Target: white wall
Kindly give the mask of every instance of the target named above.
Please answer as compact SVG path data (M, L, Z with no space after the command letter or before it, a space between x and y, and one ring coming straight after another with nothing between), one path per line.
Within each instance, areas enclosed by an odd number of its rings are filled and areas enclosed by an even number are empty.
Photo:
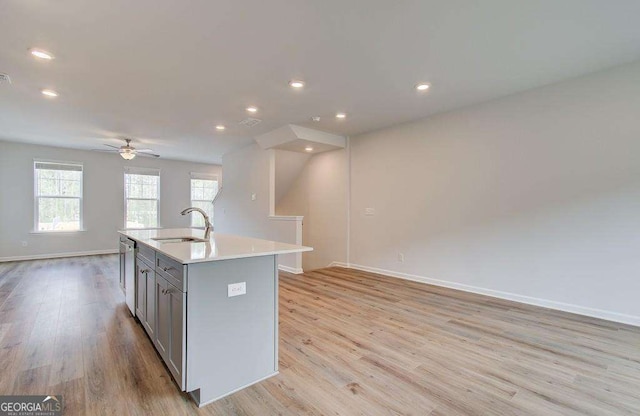
M270 213L270 152L261 149L256 143L223 156L223 163L225 174L224 190L216 202L215 211L218 232L267 239L270 233L268 217ZM255 193L255 201L250 197Z
M276 215L304 215L303 230L303 238L304 244L314 247L314 251L303 253L303 270L309 270L326 267L333 262L346 262L347 254L347 227L348 169L348 149L341 149L317 154L311 157L296 180L276 206Z
M302 217L296 216L270 216L269 221L270 231L268 237L269 240L284 242L292 244L303 245L302 228ZM303 273L302 253L294 253L292 254L284 254L278 256L278 264L281 269L289 272L298 274ZM304 243L308 246L310 244Z
M245 148L223 155L223 163L225 174L224 190L215 205L216 231L222 233L234 234L277 241L294 244L298 244L298 222L271 217L275 194L275 154L273 150L264 150L255 143ZM301 254L288 254L279 256L279 265L290 271L301 272ZM254 194L256 199L251 199Z
M125 161L119 155L0 141L0 258L28 257L52 254L107 251L118 249L118 237L116 231L124 227L124 167L129 166L158 168L161 172L160 226L165 227L186 227L190 225L189 218L180 215L180 211L190 205L190 172L217 174L221 178L221 166L139 157L131 161ZM33 159L42 159L80 162L84 164L84 187L83 210L85 231L76 233L54 234L34 233ZM23 241L28 243L26 247L21 246Z
M276 206L287 193L306 165L312 154L281 150L273 150L275 158L275 185L274 205Z
M276 215L304 215L303 242L316 248L303 256L306 271L336 262L379 272L640 325L640 277L640 232L640 125L637 121L640 104L640 62L353 138L350 161L347 149L313 156L276 207ZM222 197L216 214L222 231L269 238L269 153L254 145L224 157L226 200ZM374 216L364 216L366 207L375 209ZM398 253L404 254L405 262L398 262Z
M640 324L640 62L475 106L352 138L350 263L419 279L437 279L443 284ZM375 216L364 216L364 209L375 208ZM405 255L404 263L397 261L399 252Z

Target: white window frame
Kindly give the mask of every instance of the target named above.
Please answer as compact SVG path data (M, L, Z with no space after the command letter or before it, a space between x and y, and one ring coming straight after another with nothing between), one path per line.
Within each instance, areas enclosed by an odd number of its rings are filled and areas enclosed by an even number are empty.
M33 220L34 228L32 232L36 234L75 233L85 231L83 219L84 203L84 166L82 162L70 161L65 161L42 159L34 159L32 172L33 176L34 214ZM61 165L72 166L79 166L82 174L80 184L80 197L50 196L40 196L38 193L38 186L37 165L39 164ZM79 228L76 230L40 230L39 223L39 200L41 197L67 199L79 199Z
M123 214L124 220L124 229L158 229L162 228L160 223L161 215L160 208L161 210L161 173L160 169L150 168L126 167L123 176L123 186L124 210ZM134 200L155 200L157 208L156 210L157 214L157 227L139 228L127 228L127 213L128 201L129 199ZM158 180L157 199L149 198L127 198L126 174L157 176Z
M219 180L218 175L205 173L191 172L190 175L189 184L190 202L191 206L195 206L192 202L206 202L209 200L196 200L192 199L191 189L192 187L191 181L195 179L198 180L210 180L218 182L218 192L220 192L220 184ZM195 219L198 218L192 215L190 221L190 228L202 228L204 227L196 227L194 224ZM215 220L214 216L210 218L212 225ZM213 200L211 200L212 206L213 209Z

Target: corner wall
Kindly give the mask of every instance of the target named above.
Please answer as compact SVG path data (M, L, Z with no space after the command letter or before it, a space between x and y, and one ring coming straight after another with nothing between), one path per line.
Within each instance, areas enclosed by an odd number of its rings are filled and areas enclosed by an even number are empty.
M350 262L357 267L453 287L640 325L640 231L640 125L637 118L640 107L640 62L599 73L352 138L351 143L351 192ZM374 208L374 216L365 215L366 208ZM404 254L404 262L399 262L399 253Z
M225 174L224 189L215 205L216 231L221 233L234 234L257 238L279 241L296 245L300 233L298 231L299 221L271 216L275 195L275 159L273 150L265 150L256 144L252 144L236 151L223 155L223 163ZM296 254L279 255L278 261L280 268L293 273L301 273L301 255Z
M0 259L44 257L74 253L94 253L115 252L118 248L117 230L124 228L124 166L160 168L160 225L165 228L190 226L190 219L179 212L190 205L190 172L216 174L221 180L222 166L169 160L138 157L131 161L125 161L118 155L79 150L0 141ZM34 195L33 158L51 160L80 162L84 163L83 206L83 220L85 231L56 234L34 233Z
M256 143L222 156L225 175L222 192L215 205L215 216L217 220L217 231L221 233L234 234L264 239L268 239L269 233L270 197L270 152L261 149ZM256 199L251 200L254 194Z
M347 257L348 150L344 149L320 153L311 157L296 180L276 207L276 215L304 215L303 230L303 238L304 244L314 247L314 251L303 253L303 267L305 271L326 267L334 261L345 262Z

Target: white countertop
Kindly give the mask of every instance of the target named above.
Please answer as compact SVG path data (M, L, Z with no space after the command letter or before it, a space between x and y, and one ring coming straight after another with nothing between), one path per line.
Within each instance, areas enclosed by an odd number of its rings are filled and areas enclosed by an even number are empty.
M167 238L190 237L203 238L204 230L199 229L181 228L179 229L167 229L121 230L119 233L170 257L183 264L262 256L303 252L314 250L310 247L233 235L211 233L209 242L165 242L153 240L156 238Z

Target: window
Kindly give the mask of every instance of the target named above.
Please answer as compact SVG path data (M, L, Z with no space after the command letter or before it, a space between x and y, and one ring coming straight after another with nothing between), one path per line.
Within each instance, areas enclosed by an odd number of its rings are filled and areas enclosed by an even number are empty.
M45 232L68 231L78 231L82 229L83 164L35 161L34 166L35 190L35 230Z
M127 168L125 172L125 228L155 228L159 227L159 200L160 178L158 170L149 169Z
M211 223L213 223L213 200L218 191L218 181L216 176L192 173L191 176L191 206L203 209L206 212L210 219ZM204 227L204 220L200 214L191 214L191 227Z

